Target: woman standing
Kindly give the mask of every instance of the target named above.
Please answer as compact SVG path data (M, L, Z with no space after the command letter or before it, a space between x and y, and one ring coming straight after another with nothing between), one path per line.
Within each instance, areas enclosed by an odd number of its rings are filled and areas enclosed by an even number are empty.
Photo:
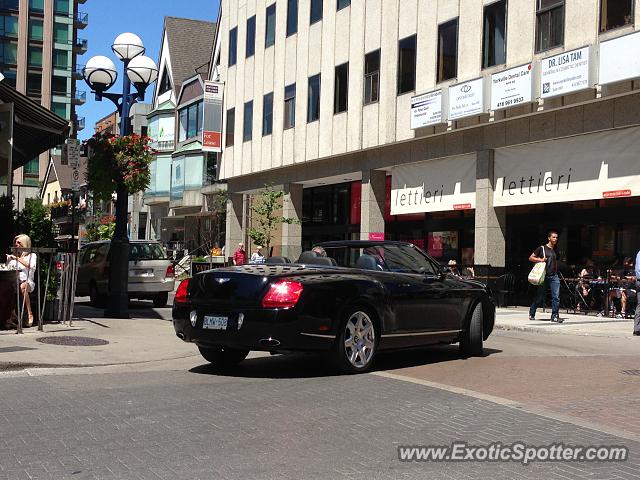
M29 295L35 288L34 276L37 265L37 257L35 253L30 253L31 245L31 240L29 236L25 235L18 235L14 240L14 245L17 250L17 255L7 255L7 260L10 266L19 270L20 291L24 299L24 304L26 305L28 316L27 327L33 326L33 315Z

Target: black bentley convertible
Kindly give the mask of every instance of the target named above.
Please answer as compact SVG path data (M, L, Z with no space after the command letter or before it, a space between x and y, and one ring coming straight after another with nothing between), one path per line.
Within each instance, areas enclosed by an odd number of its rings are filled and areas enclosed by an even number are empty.
M265 264L223 268L200 273L182 282L176 293L173 309L173 324L178 337L187 342L195 342L206 361L222 365L231 365L242 361L250 350L277 352L306 351L325 351L330 353L339 367L346 372L363 372L369 368L378 350L404 348L439 343L459 343L464 355L482 355L483 343L494 329L495 305L490 291L481 283L460 278L444 271L437 262L412 244L387 241L337 241L323 243L312 251L304 252L295 264L282 257L273 257Z

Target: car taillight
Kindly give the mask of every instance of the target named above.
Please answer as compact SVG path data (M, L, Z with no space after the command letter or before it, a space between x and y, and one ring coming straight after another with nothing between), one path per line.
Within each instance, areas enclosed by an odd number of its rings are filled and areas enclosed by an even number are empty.
M188 301L188 288L190 280L189 277L181 282L177 290L174 299L174 304L186 304Z
M57 261L56 264L56 270L60 271L63 270L64 266L64 262L60 261Z
M172 264L168 266L165 274L165 278L168 277L174 277L174 267Z
M298 301L303 290L303 286L300 282L282 280L271 284L269 289L262 301L262 306L265 308L289 308L295 306Z

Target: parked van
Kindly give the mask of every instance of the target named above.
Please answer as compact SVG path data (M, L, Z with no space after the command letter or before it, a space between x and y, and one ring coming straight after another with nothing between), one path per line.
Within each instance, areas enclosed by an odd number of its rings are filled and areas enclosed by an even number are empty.
M173 265L167 257L165 250L159 242L142 240L131 240L129 247L129 265L128 286L129 298L144 299L152 299L155 307L161 307L166 305L168 300L168 293L174 290L174 270ZM99 241L89 243L81 248L78 255L78 270L76 292L76 296L90 296L92 306L100 307L104 305L107 299L108 291L110 241Z

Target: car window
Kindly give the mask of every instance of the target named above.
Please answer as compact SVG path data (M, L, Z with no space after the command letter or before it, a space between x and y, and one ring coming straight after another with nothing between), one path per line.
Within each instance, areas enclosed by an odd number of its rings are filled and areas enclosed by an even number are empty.
M166 260L167 257L166 253L161 245L156 243L131 243L129 249L129 261L156 260Z
M434 275L439 273L438 268L421 252L416 248L404 245L385 245L382 247L375 247L380 250L384 262L390 271L404 273L416 273Z
M109 249L109 244L103 244L98 246L98 247L93 249L92 254L89 255L93 257L90 260L91 263L97 263L102 262L105 258Z
M88 253L90 252L91 248L92 247L87 247L83 248L79 251L78 256L79 265L83 265L87 263L88 263Z

